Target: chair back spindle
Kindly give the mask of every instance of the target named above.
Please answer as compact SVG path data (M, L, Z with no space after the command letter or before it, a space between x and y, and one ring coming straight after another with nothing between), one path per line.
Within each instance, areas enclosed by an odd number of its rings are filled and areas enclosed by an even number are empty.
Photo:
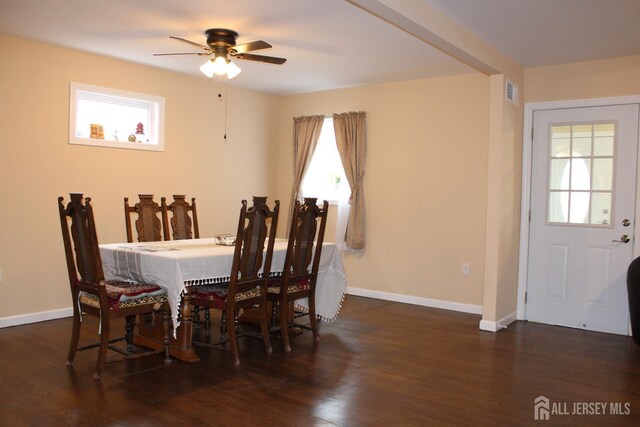
M134 224L137 234L137 238L139 242L162 241L161 225L161 221L158 216L161 212L161 208L157 203L153 201L153 194L139 194L140 201L131 208L127 197L124 198L125 220L127 235L127 241L131 243L133 240L131 220L131 214L136 212L137 218Z
M266 286L266 280L270 273L272 255L275 238L279 208L279 201L276 201L272 212L266 204L267 197L253 197L253 207L247 208L247 202L243 200L238 226L234 258L234 264L232 269L229 290L230 295L244 291L257 286ZM260 268L264 269L260 276ZM265 242L266 244L266 258L265 255Z
M67 263L71 286L78 282L78 274L83 285L97 288L98 284L104 279L92 208L90 203L91 198L87 197L83 202L83 195L79 193L72 193L70 202L65 208L62 197L58 197L58 203ZM71 219L70 226L67 218Z
M298 277L312 274L317 274L326 224L328 206L328 202L325 201L322 210L317 205L317 198L305 198L302 206L298 200L294 207L294 214L291 226L289 246L285 262L284 271L289 273L289 277Z
M187 203L185 195L173 195L174 201L169 205L167 205L165 196L161 198L161 203L165 240L173 239L174 240L182 240L186 239L199 238L199 231L195 198L191 198L191 204ZM171 219L168 218L168 211L172 214Z

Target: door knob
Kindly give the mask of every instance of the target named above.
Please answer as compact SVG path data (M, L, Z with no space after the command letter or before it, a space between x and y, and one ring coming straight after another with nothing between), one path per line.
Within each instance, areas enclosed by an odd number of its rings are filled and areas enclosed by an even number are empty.
M620 237L620 240L612 240L612 242L627 243L631 240L630 239L628 235L625 234Z
M622 221L622 225L625 227L627 227L631 224L629 219L625 219Z

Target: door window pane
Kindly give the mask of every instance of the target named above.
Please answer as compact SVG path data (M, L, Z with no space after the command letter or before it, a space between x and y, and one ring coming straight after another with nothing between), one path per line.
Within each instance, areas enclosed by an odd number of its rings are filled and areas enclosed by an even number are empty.
M569 190L569 159L551 159L550 184L550 190Z
M548 223L568 224L587 224L599 226L610 226L612 221L611 214L613 203L612 199L614 168L615 123L581 123L556 125L551 126L547 219Z
M573 142L572 157L587 157L591 155L591 144L592 140L589 136L589 138L575 138Z
M590 193L586 192L571 192L570 199L570 209L569 222L575 224L584 224L588 223L589 201Z
M551 155L553 158L562 157L569 157L570 153L570 138L571 126L553 126L551 136Z
M571 159L571 181L570 185L571 189L576 190L590 190L591 172L591 159Z
M606 225L611 223L610 217L611 207L611 193L592 193L591 208L591 217L590 224L601 224Z
M553 191L549 193L549 222L562 223L566 223L568 218L568 208L569 192L561 192Z
M613 158L599 158L593 160L593 190L612 190L613 172Z

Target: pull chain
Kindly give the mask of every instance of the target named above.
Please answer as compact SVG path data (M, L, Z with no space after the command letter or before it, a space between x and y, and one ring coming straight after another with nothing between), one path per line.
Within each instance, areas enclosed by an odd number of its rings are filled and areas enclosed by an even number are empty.
M224 141L227 142L227 127L228 119L227 121L228 113L228 84L225 84L225 106L224 127Z
M223 135L224 142L227 142L227 137L228 121L227 117L228 117L227 111L228 113L228 86L226 83L224 86L224 93L225 91L224 98L224 137ZM223 99L222 88L219 89L218 98L218 102L223 101Z

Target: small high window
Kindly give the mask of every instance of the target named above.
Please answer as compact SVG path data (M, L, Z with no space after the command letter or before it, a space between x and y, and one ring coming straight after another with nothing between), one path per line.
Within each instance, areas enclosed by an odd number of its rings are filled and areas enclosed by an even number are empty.
M157 151L164 151L163 131L164 117L164 98L156 96L76 83L71 83L70 96L69 143L74 144Z

